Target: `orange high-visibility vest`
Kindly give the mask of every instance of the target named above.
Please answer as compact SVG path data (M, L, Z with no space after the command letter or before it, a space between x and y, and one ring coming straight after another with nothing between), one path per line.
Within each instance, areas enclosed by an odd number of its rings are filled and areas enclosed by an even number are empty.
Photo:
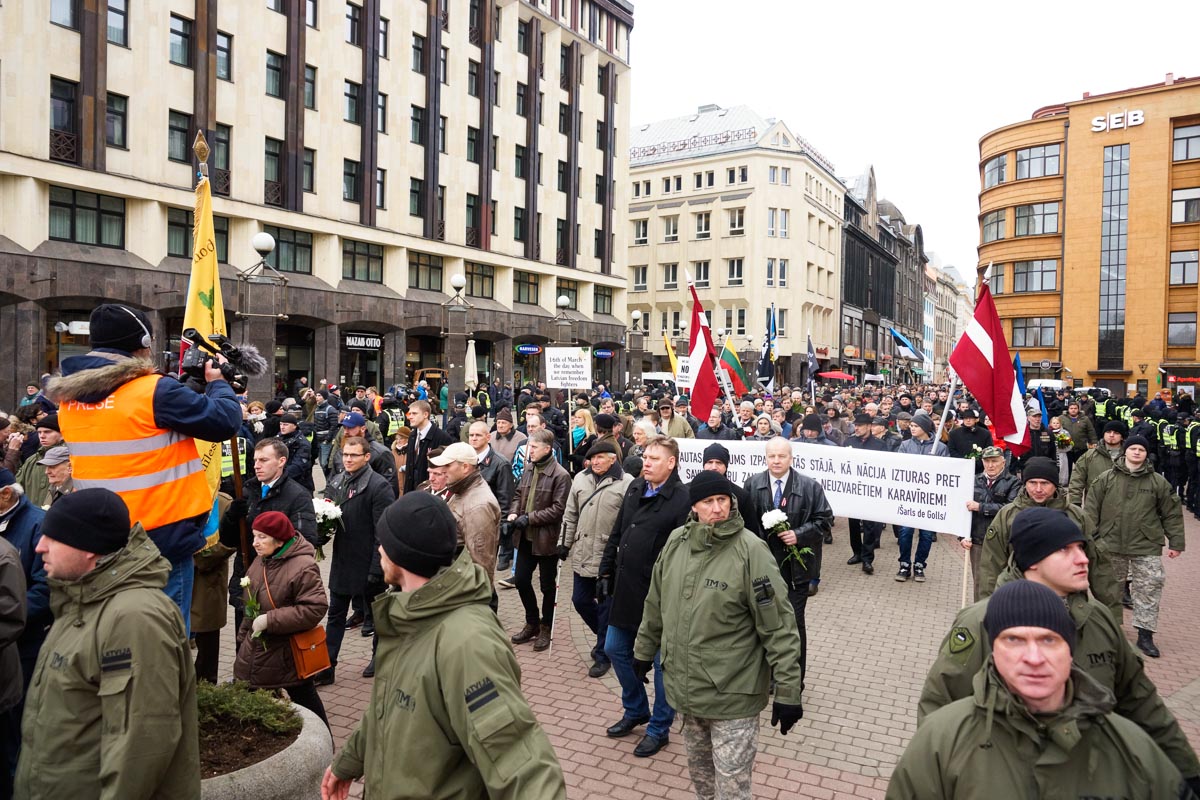
M131 521L140 523L148 531L206 513L211 510L212 499L194 439L186 435L158 427L154 420L153 395L161 375L145 375L128 382L107 397L94 404L71 401L62 403L59 410L60 430L69 447L75 489L107 488L121 496L128 508Z

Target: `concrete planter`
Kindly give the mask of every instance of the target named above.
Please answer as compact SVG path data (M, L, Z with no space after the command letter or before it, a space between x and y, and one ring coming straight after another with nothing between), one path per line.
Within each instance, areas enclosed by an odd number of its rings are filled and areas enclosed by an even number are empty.
M320 800L320 785L325 770L332 761L333 745L329 730L316 714L293 703L293 707L303 720L303 727L296 740L285 749L265 760L231 773L201 780L201 800L243 800L248 797L257 800Z

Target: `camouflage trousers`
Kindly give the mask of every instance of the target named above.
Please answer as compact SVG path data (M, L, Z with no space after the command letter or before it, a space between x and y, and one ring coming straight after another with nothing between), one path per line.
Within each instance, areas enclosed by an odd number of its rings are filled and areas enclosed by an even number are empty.
M1133 603L1133 627L1153 632L1157 630L1157 623L1162 592L1165 580L1161 555L1145 556L1128 556L1112 553L1110 556L1113 573L1118 582L1130 581L1130 592Z
M750 800L752 796L752 770L755 757L759 721L758 716L729 720L711 720L683 714L683 730L690 774L699 800Z

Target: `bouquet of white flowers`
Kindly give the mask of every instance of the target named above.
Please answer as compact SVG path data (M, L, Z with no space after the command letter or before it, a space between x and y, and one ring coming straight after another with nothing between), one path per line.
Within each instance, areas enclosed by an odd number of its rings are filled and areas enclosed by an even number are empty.
M342 511L338 505L331 500L321 497L313 499L313 505L318 527L320 545L316 549L316 560L320 561L324 559L323 547L333 536L341 530Z
M249 576L240 578L240 585L243 590L244 613L246 619L251 621L261 614L260 606L255 596L251 591L251 582ZM256 631L251 634L252 638L257 638L265 651L266 649L266 644L261 637L261 632Z
M773 509L766 512L761 519L763 530L772 535L779 536L791 529L786 513L780 509ZM813 551L808 547L800 548L793 544L787 546L788 554L783 563L794 560L798 563L801 569L806 569L806 563L803 558L804 555L811 555Z

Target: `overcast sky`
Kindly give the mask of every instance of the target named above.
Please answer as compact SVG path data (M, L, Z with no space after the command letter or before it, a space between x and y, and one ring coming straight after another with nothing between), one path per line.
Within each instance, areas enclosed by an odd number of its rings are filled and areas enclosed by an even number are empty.
M990 130L1027 118L1040 106L1162 81L1168 71L1179 77L1200 75L1200 2L1133 3L1091 0L1087 3L1019 0L998 4L943 2L892 3L779 0L635 0L635 26L632 36L632 125L693 113L701 104L748 105L764 117L777 117L834 163L839 177L848 178L874 164L879 197L894 201L909 222L922 224L926 248L969 278L977 260L978 142Z

